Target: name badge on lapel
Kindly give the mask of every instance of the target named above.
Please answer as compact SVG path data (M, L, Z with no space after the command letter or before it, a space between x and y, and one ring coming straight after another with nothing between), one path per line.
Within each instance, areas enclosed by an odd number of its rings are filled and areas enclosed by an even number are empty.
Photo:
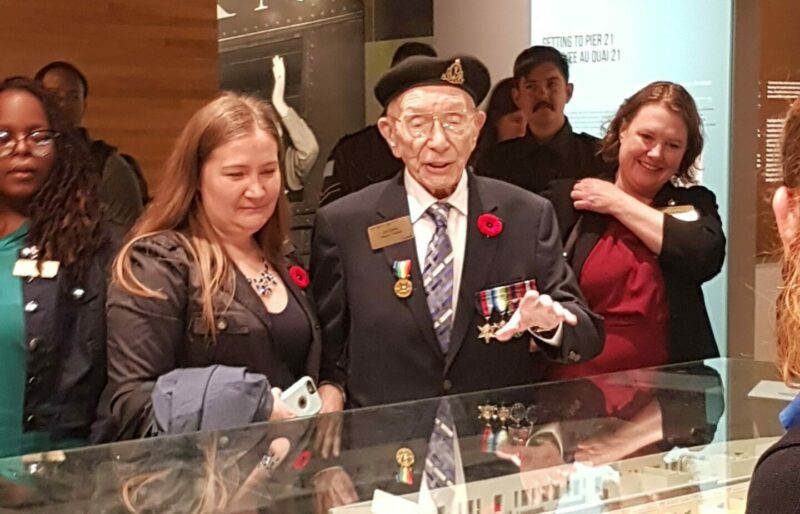
M368 235L371 249L376 250L409 240L414 238L411 222L409 216L403 216L375 225L368 227Z
M697 221L699 218L699 212L691 205L670 205L670 206L659 208L659 211L683 221Z
M40 266L37 260L21 258L17 260L12 271L13 276L27 278L45 278L50 279L56 276L60 267L60 262L56 261L42 261Z

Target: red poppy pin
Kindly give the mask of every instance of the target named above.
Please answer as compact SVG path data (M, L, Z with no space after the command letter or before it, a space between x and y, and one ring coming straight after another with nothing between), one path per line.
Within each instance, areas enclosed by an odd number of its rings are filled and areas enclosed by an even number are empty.
M301 267L296 265L294 265L289 268L289 274L291 278L296 285L302 289L307 288L310 282L308 273Z
M292 464L292 468L297 471L301 470L306 467L311 459L311 453L309 450L305 450L300 453Z
M479 231L485 236L490 238L498 236L503 230L503 224L501 218L489 213L485 213L478 216L477 223Z

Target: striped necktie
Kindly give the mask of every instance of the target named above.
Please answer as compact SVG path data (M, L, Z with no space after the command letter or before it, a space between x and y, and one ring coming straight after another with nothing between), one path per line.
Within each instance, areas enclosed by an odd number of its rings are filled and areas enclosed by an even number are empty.
M449 401L445 398L441 398L439 403L432 433L428 443L428 451L425 461L424 477L429 489L434 489L453 485L455 481L456 470L455 457L455 450L456 438L455 425Z
M447 219L450 206L445 203L435 203L426 210L426 215L434 221L436 227L435 232L428 246L422 275L424 288L427 295L427 301L433 322L433 326L440 349L446 354L449 347L453 316L453 250L447 231Z

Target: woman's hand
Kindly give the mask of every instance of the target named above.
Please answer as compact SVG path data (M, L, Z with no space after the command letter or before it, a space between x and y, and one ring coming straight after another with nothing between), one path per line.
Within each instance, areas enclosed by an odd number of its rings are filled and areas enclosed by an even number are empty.
M285 402L281 398L282 389L277 388L272 388L271 393L273 397L273 407L269 419L270 421L290 419L296 417L296 416L289 408Z
M621 204L631 199L631 197L621 190L613 183L603 180L592 178L588 178L580 180L576 183L570 195L576 210L586 210L603 214L613 215Z
M272 71L274 79L274 85L271 97L272 103L279 115L285 116L288 110L288 106L285 101L285 65L283 59L280 55L275 55L272 60Z

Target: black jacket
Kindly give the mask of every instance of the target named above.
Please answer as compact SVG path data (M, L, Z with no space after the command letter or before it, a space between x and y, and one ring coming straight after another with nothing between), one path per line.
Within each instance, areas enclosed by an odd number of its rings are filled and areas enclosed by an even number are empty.
M373 124L353 134L345 136L338 141L332 150L329 157L329 163L332 167L331 176L325 176L320 205L325 205L337 199L362 189L368 185L388 179L404 168L403 162L392 154L390 147L378 130L377 126Z
M109 237L109 241L94 257L83 279L75 280L63 269L52 279L40 278L23 281L23 290L27 352L27 377L23 417L24 431L48 431L54 442L64 438L101 440L106 429L104 421L96 421L97 404L106 382L106 338L105 307L107 279L117 244L114 238Z
M701 286L720 272L724 261L726 241L718 211L715 195L705 187L699 186L685 188L666 183L654 198L653 207L658 208L670 206L692 205L700 215L698 221L686 222L669 215L665 216L662 250L658 260L666 287L667 299L670 312L670 363L683 362L718 357L719 352L709 319ZM568 261L578 277L589 254L605 232L610 217L596 213L576 211L569 196L574 181L561 181L553 186L554 193L550 198L555 207L563 239L566 243ZM569 242L571 236L574 240L574 245ZM575 228L580 217L580 224Z
M139 437L146 432L152 417L151 393L158 378L173 370L183 368L200 368L217 364L236 367L246 367L249 371L265 375L273 386L285 388L292 384L296 379L281 358L278 347L270 334L270 318L261 300L240 272L236 271L236 288L233 300L227 307L225 299L215 299L216 342L209 342L205 335L201 306L197 269L175 232L165 232L136 242L131 253L132 267L137 278L150 288L163 292L167 299L145 298L128 294L114 284L109 287L108 308L108 350L110 411L116 430L115 438ZM306 374L317 379L321 346L320 328L310 302L289 275L287 267L276 267L289 293L296 298L309 320L312 334L312 341L306 361Z
M477 174L495 178L514 184L529 191L547 196L551 181L562 179L576 179L598 176L610 170L610 166L602 161L598 155L599 147L599 140L589 134L573 132L568 119L562 128L548 141L544 143L537 142L529 130L524 137L502 142L488 149L480 158L477 165Z
M800 428L792 428L783 437L765 452L761 456L755 468L750 484L747 501L747 514L797 514L800 510L800 490L798 486L800 474Z

